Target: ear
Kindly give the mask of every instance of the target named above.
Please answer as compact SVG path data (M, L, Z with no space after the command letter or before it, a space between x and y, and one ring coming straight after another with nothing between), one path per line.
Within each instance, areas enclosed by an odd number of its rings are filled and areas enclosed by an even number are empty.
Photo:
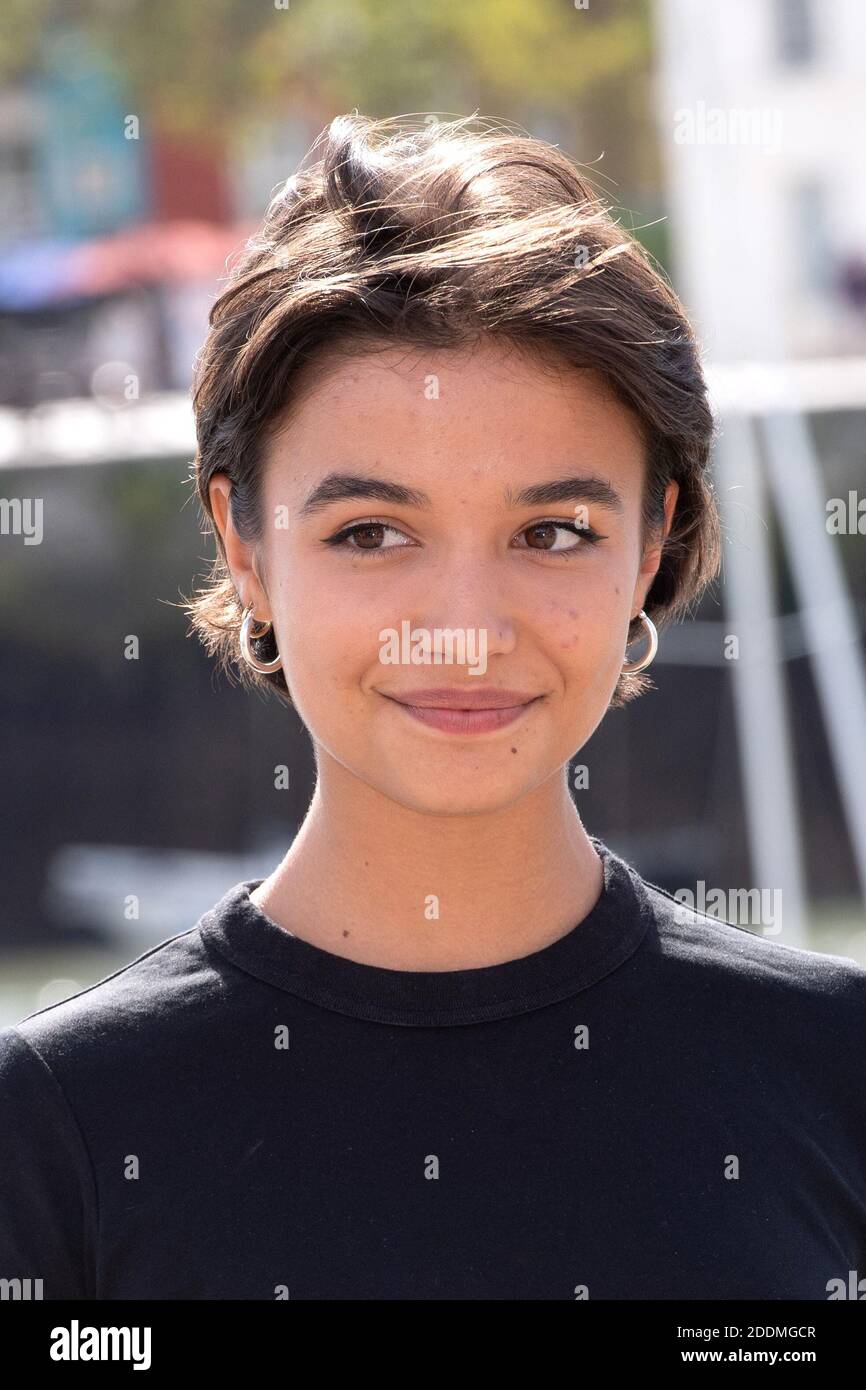
M238 537L231 514L230 502L233 485L226 473L215 473L208 484L208 494L215 525L221 537L228 567L243 608L253 605L256 621L271 621L271 616L267 596L256 569L256 557L254 547Z
M664 517L661 527L648 541L643 554L634 591L632 608L635 616L643 608L648 594L660 566L664 543L670 531L679 493L679 484L672 479L666 486L664 502Z

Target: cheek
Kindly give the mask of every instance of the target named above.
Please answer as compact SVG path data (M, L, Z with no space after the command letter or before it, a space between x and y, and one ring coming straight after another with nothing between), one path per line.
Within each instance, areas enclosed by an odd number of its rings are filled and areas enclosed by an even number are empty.
M310 699L329 699L339 689L344 691L357 685L359 678L377 659L380 647L378 636L382 623L378 609L359 604L358 591L344 578L338 583L312 565L286 566L273 593L273 600L289 662L299 689L303 687Z
M618 651L620 631L625 632L629 616L627 600L623 584L584 584L567 598L551 598L544 607L540 621L555 647L579 661L583 656L596 662L603 653Z

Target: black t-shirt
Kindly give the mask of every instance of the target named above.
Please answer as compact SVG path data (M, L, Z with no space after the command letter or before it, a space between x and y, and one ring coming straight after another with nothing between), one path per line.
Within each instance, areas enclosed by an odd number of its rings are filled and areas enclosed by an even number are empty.
M488 967L444 972L395 971L349 961L307 943L271 921L248 896L261 880L238 882L191 930L165 941L101 982L0 1032L0 1279L42 1279L43 1298L280 1299L826 1299L866 1272L866 971L851 960L806 952L684 909L596 841L604 862L605 886L595 909L565 936L529 956Z

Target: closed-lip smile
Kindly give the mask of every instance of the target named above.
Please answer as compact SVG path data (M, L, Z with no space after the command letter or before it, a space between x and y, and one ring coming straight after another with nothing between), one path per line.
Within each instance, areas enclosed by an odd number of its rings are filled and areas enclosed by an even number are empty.
M493 687L482 688L474 687L458 687L454 688L426 688L391 694L380 692L399 703L416 707L461 710L502 709L525 705L540 697L511 690Z
M447 734L481 734L501 729L519 719L543 696L495 687L466 687L428 688L393 693L379 692L389 700L401 706L410 717L428 727Z

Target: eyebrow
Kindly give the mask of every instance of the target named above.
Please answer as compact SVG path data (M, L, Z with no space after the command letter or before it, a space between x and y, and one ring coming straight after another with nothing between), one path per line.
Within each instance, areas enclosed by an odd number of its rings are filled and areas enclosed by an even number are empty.
M308 495L298 513L299 518L306 518L318 513L333 503L347 500L366 499L427 510L432 506L429 496L421 490L385 480L357 474L332 472L320 481ZM609 483L593 476L568 476L529 486L515 493L511 488L505 488L504 504L511 509L568 502L591 502L620 513L624 509L621 497Z

